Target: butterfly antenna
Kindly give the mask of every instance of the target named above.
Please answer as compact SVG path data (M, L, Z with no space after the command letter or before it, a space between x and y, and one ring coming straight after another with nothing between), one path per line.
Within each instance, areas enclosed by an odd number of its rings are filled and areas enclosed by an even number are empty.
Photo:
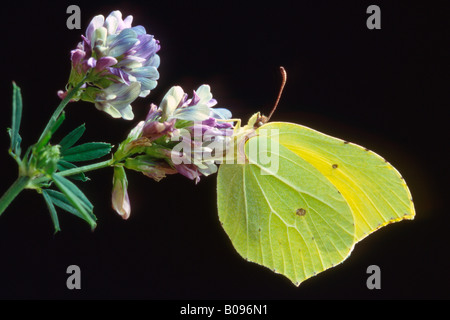
M267 120L268 122L275 111L277 107L279 102L284 88L287 80L287 74L285 70L282 66L280 66L280 70L282 77L282 81L278 95L277 99L272 110L267 118Z

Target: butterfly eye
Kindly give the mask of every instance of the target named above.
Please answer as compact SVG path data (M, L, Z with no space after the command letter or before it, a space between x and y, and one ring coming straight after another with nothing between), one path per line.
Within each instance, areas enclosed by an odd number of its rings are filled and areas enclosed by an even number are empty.
M265 116L261 116L259 117L258 117L254 125L255 130L256 129L262 126L267 123L269 119L267 119L269 118Z

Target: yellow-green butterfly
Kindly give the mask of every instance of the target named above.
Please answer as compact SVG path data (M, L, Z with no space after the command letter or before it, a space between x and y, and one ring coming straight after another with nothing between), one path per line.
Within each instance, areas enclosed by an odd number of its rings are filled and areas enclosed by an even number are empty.
M292 123L280 122L268 122L273 110L268 118L255 114L244 127L236 126L235 132L237 137L244 141L245 163L222 163L218 173L217 194L218 214L222 225L239 254L247 260L257 263L285 276L296 285L313 276L344 261L350 254L355 244L371 233L390 223L414 218L415 212L410 192L404 180L396 169L380 156L365 148L319 132L310 128ZM284 81L274 109L278 103L286 78L284 70Z

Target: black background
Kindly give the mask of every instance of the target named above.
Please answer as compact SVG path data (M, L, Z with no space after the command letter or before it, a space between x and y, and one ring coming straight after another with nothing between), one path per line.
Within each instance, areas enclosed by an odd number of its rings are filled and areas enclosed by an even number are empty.
M2 68L0 82L2 114L0 118L1 181L0 192L4 192L17 176L15 162L6 154L10 143L5 129L10 125L12 79L22 88L24 107L21 131L25 147L35 141L59 101L55 93L64 87L70 71L69 53L76 45L92 17L97 14L107 15L115 9L134 16L134 25L142 25L162 43L159 85L149 96L134 103L135 121L115 120L86 103L72 104L66 110L66 119L55 140L83 122L88 129L81 142L106 141L117 145L136 122L145 117L150 102L158 103L171 85L181 85L188 93L203 83L210 84L215 98L245 122L255 111L270 112L280 84L279 65L288 71L288 82L278 109L272 120L295 122L364 146L383 156L400 171L411 189L417 212L416 219L387 226L360 242L345 262L306 281L297 288L285 278L255 264L247 262L236 253L217 218L215 176L203 178L198 185L181 176L171 176L158 183L134 172L128 174L132 213L130 219L124 222L110 207L112 170L106 169L90 173L91 180L81 186L94 204L99 226L92 233L87 224L71 215L60 211L61 232L55 235L43 198L31 189L21 193L0 218L0 299L254 299L288 300L305 299L445 299L450 297L449 221L448 194L448 53L443 44L448 41L448 10L441 2L381 1L248 2L216 1L115 1L65 2L51 3L40 1L31 3L12 3L2 9L0 54ZM66 289L66 267L73 264L81 267L82 290ZM81 7L82 30L68 30L66 9L72 3ZM372 3L381 7L381 30L368 30L366 9ZM368 290L366 268L373 263L381 268L381 290Z

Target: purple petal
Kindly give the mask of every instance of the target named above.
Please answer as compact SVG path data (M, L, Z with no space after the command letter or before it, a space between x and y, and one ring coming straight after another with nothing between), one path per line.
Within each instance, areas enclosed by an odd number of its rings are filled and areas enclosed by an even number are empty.
M144 126L142 134L142 136L147 138L151 141L153 141L159 138L160 137L168 134L174 130L175 119L172 119L174 120L164 122L162 123L157 121L153 121L147 122Z
M89 67L94 68L95 67L97 62L95 58L92 57L87 60L87 64Z
M202 124L210 127L215 127L216 125L216 119L212 117L209 118L209 119L202 121Z
M215 126L215 128L220 129L228 129L233 127L232 123L228 122L218 122Z
M156 53L158 46L156 41L152 35L145 34L137 36L139 41L140 41L133 49L136 51L133 55L146 59L146 60Z
M199 172L197 167L195 165L191 164L182 164L178 165L174 165L176 169L179 173L192 180L195 180L196 185L200 180L201 173Z
M67 91L59 90L57 93L58 97L62 100L66 97L68 93Z
M215 106L217 104L217 100L213 98L214 99L209 100L207 103L208 106L211 107Z
M110 71L110 73L117 76L121 78L122 82L128 85L130 85L129 77L128 74L121 69L120 68L116 68L108 67L110 68L106 68Z
M115 58L107 56L108 57L103 57L98 60L96 64L95 69L98 71L100 71L107 68L117 64L117 60Z
M153 121L155 120L158 115L159 117L161 113L157 106L153 104L151 104L150 109L146 117L145 121Z
M191 106L195 105L200 101L200 97L197 94L195 90L193 90L193 97L189 103L188 105Z
M73 64L74 65L78 65L81 61L86 55L86 52L83 51L79 49L76 49L71 51L71 60Z

